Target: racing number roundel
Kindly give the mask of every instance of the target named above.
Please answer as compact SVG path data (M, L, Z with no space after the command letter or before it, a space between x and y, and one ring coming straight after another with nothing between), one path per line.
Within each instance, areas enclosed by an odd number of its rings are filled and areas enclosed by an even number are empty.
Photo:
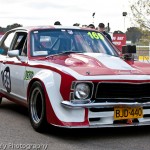
M7 67L4 69L5 70L1 72L2 78L3 86L6 88L7 92L11 92L11 82L10 75L10 71L9 67Z

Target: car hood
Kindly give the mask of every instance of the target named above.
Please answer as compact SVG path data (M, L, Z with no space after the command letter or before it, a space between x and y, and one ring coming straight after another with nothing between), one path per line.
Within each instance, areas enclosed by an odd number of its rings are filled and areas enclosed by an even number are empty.
M73 54L65 55L53 56L53 58L48 61L50 61L56 64L67 67L82 75L88 76L88 75L92 76L101 75L121 75L142 74L146 74L144 75L150 74L150 65L145 63L139 62L135 62L131 64L128 63L119 57L111 56L106 54L98 53L85 53L83 54Z

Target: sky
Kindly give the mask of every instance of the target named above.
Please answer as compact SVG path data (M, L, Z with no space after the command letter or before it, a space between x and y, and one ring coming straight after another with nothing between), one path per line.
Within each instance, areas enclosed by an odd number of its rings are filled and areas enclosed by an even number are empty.
M100 22L102 22L107 26L109 22L109 24L112 32L119 30L124 32L127 28L132 26L130 18L131 18L131 14L128 0L74 0L0 0L0 26L3 27L16 23L20 24L24 26L45 25L53 25L55 21L60 21L62 25L67 26L71 26L75 23L80 23L80 26L84 25L88 25L92 23L97 27ZM124 18L122 14L123 12L127 12L127 16L125 17ZM93 17L92 15L95 11L95 16Z

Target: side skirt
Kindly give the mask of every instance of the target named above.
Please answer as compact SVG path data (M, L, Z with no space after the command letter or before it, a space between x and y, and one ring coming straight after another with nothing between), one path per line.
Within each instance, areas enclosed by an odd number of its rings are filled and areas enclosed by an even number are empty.
M19 97L17 96L12 94L5 91L1 91L0 96L5 98L11 101L20 105L22 105L28 108L28 106L27 99L21 98L23 97Z

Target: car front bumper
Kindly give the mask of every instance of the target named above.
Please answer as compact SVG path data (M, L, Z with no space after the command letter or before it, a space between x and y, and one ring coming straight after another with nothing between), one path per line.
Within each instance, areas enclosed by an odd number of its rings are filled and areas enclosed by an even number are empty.
M136 103L138 102L132 103L126 103L118 102L109 103L111 102L99 103L87 103L85 104L73 103L69 101L63 101L61 104L68 109L78 109L83 108L88 109L88 112L87 119L89 123L87 126L67 126L67 128L95 128L114 127L124 127L135 126L139 126L150 125L150 102L142 103ZM142 118L130 119L118 120L114 120L114 107L142 107L143 109L143 116Z

